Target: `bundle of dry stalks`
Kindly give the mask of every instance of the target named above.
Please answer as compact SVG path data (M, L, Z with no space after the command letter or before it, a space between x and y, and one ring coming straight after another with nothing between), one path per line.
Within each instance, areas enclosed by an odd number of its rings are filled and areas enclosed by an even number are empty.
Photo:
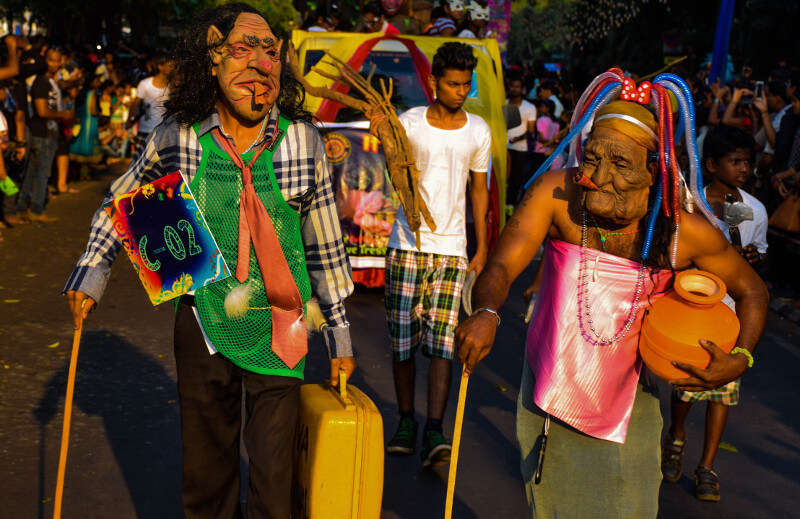
M364 101L326 87L313 86L303 76L295 50L290 43L287 54L289 67L297 80L302 84L309 95L329 99L361 112L371 120L378 114L386 115L384 122L378 125L376 130L384 150L390 180L399 197L410 229L415 233L418 247L420 243L419 230L422 217L431 230L435 232L436 226L425 202L420 196L419 185L420 172L416 166L411 146L404 128L398 118L391 101L394 86L390 77L388 83L380 79L381 93L372 87L372 79L375 69L374 64L367 78L363 77L345 62L326 52L320 63L332 68L336 72L329 72L317 66L312 67L312 71L327 79L343 82L364 96Z

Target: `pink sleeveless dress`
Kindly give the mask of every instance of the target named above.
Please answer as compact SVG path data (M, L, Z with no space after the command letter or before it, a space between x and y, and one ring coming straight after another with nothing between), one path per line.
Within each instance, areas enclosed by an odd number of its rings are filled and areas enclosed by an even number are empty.
M543 266L543 277L527 336L526 350L527 360L535 377L534 402L545 412L590 436L624 444L642 366L638 351L638 339L645 308L661 295L672 279L670 271L646 271L637 314L628 333L617 342L607 345L597 344L587 322L582 330L579 320L578 286L580 279L581 247L562 241L550 239L546 245ZM632 302L640 266L637 262L592 249L584 250L588 284L587 293L595 329L605 337L613 337L626 321Z

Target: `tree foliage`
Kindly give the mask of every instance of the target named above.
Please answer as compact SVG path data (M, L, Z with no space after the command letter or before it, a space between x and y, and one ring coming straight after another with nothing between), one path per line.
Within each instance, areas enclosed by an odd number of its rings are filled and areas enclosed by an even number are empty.
M512 63L558 59L565 61L582 76L588 77L615 65L638 73L645 74L660 68L664 61L663 43L665 34L677 34L683 53L690 55L689 69L695 69L713 48L720 1L672 0L523 0L512 16L507 60ZM729 51L736 65L748 63L760 74L766 75L779 59L800 55L800 43L789 20L797 19L800 14L800 3L795 0L740 0L736 4Z

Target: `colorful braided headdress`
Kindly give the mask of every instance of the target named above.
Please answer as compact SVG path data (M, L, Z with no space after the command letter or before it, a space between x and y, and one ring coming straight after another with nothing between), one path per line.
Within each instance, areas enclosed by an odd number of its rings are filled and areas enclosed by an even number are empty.
M657 176L655 201L647 220L646 232L641 254L642 262L649 256L655 225L659 212L672 221L674 230L670 260L675 267L679 234L681 194L687 189L686 200L694 201L695 205L712 224L716 225L713 213L704 195L699 154L696 141L695 116L690 87L679 76L670 73L660 74L654 78L653 83L643 82L638 87L617 68L612 68L596 77L580 97L571 120L569 133L525 185L525 190L539 176L550 168L553 161L569 146L568 166L577 166L582 160L584 139L591 129L596 114L601 108L617 98L651 107L657 118L658 130L658 154L659 172ZM690 177L688 185L678 165L674 145L682 131L690 161ZM678 116L677 133L674 127L672 102L670 92L678 102Z

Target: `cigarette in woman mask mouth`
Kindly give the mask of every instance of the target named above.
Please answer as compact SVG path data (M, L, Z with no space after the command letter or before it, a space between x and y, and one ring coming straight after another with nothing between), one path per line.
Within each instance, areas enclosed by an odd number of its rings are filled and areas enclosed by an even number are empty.
M579 171L576 174L573 180L576 184L585 188L596 191L600 190L598 186L588 177L584 173Z

